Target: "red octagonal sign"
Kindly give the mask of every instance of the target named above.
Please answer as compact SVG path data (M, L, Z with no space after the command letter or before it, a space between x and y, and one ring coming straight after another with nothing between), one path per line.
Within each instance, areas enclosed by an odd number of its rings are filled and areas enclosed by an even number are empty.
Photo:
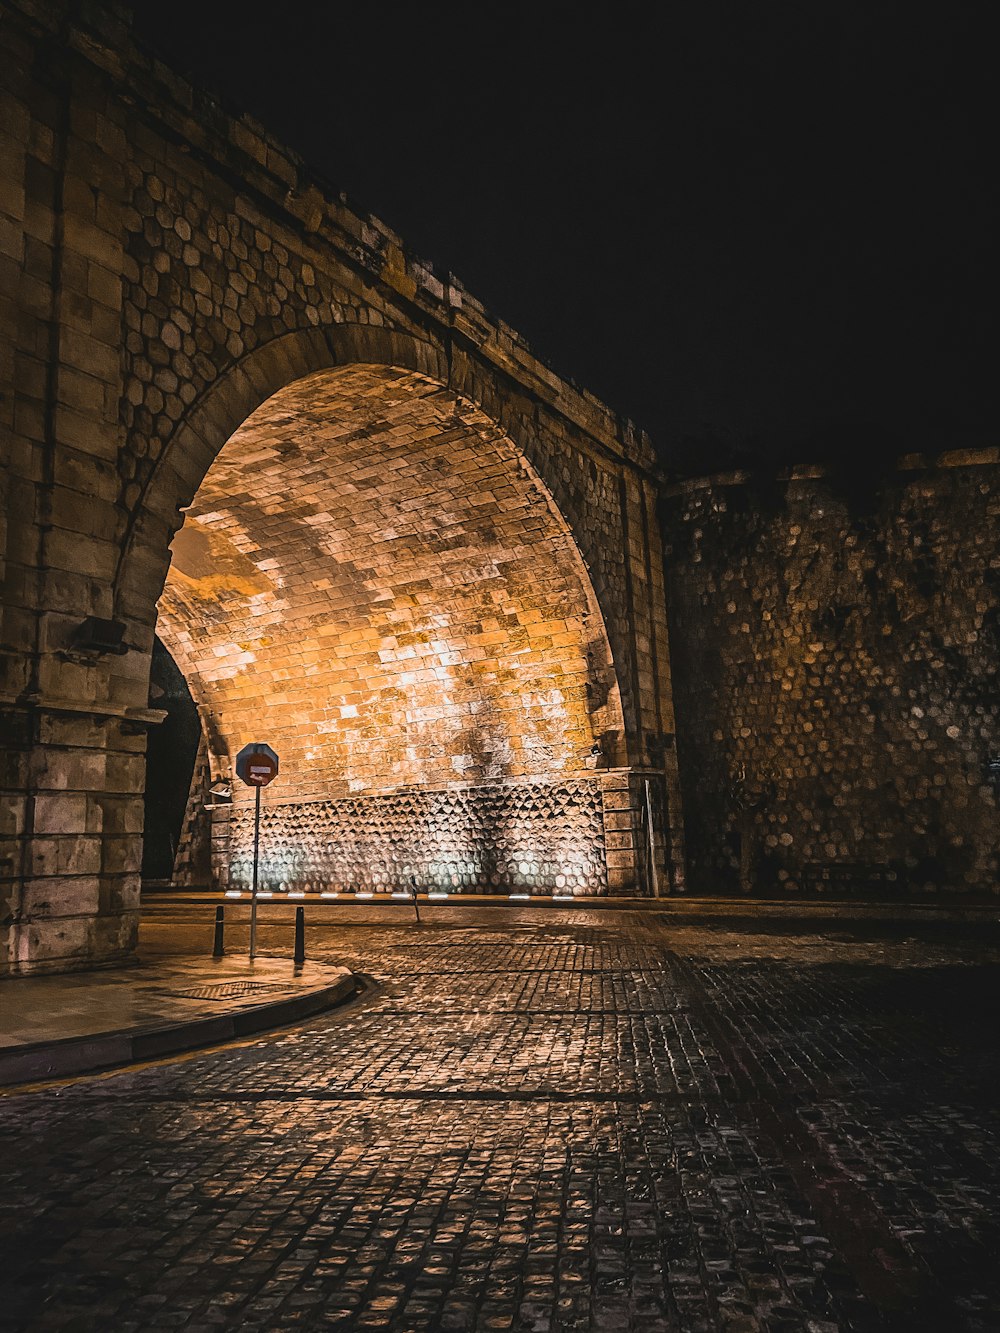
M242 748L236 758L236 774L245 784L257 787L268 785L277 775L279 770L279 761L277 753L264 742L252 742Z

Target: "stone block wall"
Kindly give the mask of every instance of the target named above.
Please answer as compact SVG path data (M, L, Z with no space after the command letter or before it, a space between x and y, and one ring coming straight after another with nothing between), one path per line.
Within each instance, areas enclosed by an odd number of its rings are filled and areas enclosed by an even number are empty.
M55 969L124 960L134 948L137 927L145 725L150 719L145 664L116 656L112 663L75 648L74 635L85 616L111 617L116 553L125 529L112 462L120 445L120 313L123 237L117 214L125 140L120 107L97 67L74 52L62 4L0 14L0 378L2 518L0 522L0 784L0 972ZM124 26L109 14L109 34L124 36Z
M559 783L499 784L474 788L416 789L346 800L266 804L261 822L261 883L276 889L409 891L412 876L420 888L460 893L605 894L608 890L601 781L569 780ZM250 885L254 816L245 808L233 814L228 871L228 882L244 888Z
M616 763L664 770L673 790L669 668L650 442L629 423L537 360L516 332L489 314L452 275L438 276L378 220L358 213L253 121L231 115L133 41L124 6L0 0L2 151L0 155L0 407L6 439L0 455L0 702L5 790L0 807L0 970L25 971L120 961L134 946L138 916L145 730L159 719L148 698L150 656L172 538L216 455L252 412L273 394L309 374L347 365L378 365L419 373L482 413L524 458L570 531L605 626L622 716ZM120 626L124 653L79 645L78 632L89 616ZM682 851L674 806L667 856L676 866Z
M664 500L667 584L691 887L700 892L832 893L874 897L998 893L1000 716L1000 474L994 454L948 456L935 468L914 459L890 478L853 479L803 475L763 486L737 476L674 487Z

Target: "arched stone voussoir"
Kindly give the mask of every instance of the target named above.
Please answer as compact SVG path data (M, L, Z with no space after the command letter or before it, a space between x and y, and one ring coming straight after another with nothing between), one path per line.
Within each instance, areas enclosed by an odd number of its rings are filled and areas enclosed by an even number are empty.
M115 593L134 591L129 573L131 551L142 538L141 514L153 513L178 528L177 515L189 504L214 458L243 422L260 406L285 386L314 372L351 364L376 364L417 371L445 384L449 375L447 359L443 348L379 326L338 325L327 328L296 330L265 343L218 376L193 405L165 444L159 461L130 518Z
M435 341L418 339L410 335L381 326L353 325L336 325L325 331L326 340L331 353L333 365L368 364L391 366L417 371L443 384L447 384L449 379L449 365L447 353L442 345Z

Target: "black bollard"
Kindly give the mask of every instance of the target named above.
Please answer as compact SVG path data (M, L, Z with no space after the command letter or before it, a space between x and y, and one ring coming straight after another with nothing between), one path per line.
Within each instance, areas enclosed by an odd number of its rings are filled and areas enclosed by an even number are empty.
M225 955L224 940L224 907L220 904L216 909L214 938L213 957L221 957Z
M304 907L296 906L295 929L294 960L295 965L300 965L304 963L305 959L304 918Z
M420 924L418 900L418 888L415 877L411 876L410 881L412 892L412 900L415 912L416 920L417 924Z

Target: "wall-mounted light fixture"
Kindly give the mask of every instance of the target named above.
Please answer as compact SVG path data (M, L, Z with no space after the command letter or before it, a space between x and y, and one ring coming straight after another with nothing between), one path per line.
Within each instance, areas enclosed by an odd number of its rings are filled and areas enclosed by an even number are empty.
M203 803L203 809L210 810L222 807L229 808L232 803L232 790L231 783L226 780L218 780L209 787L210 800Z
M589 754L585 759L585 766L589 769L596 769L603 766L604 757L602 747L599 741L595 741L592 746Z
M74 652L98 655L124 655L130 647L122 640L127 626L121 621L93 616L89 616L74 630L71 641L71 648Z

